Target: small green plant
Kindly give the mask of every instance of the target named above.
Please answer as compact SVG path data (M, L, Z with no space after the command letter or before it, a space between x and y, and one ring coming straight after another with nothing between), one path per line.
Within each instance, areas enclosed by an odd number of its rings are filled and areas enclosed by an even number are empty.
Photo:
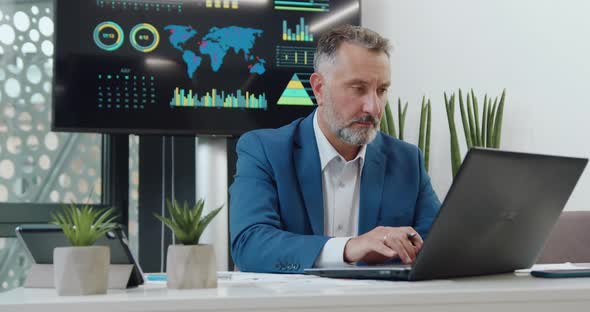
M213 210L203 217L201 217L205 203L203 199L199 199L193 208L189 208L188 204L185 200L184 205L180 205L176 200L171 201L169 200L166 201L166 207L171 217L166 217L155 214L154 215L169 228L173 231L176 237L185 245L197 245L201 235L205 229L215 216L219 213L223 206L223 205Z
M52 223L58 225L63 231L65 235L70 242L72 246L90 246L94 244L99 237L118 227L115 221L117 218L112 208L106 209L97 209L92 207L88 204L79 205L72 203L62 208L62 210L51 214Z
M480 120L478 100L473 90L467 93L466 100L466 108L465 108L462 91L459 88L459 104L466 145L468 149L475 147L500 148L504 106L506 91L504 88L499 100L497 96L492 103L492 97L488 98L487 93L484 97L483 112ZM455 107L455 94L450 95L450 99L445 92L444 96L451 139L451 160L453 176L455 176L459 169L461 164L461 152L459 147L456 127L454 119Z
M459 96L461 115L465 137L468 148L475 147L500 148L502 123L504 106L506 92L504 89L498 103L498 97L496 97L492 105L492 97L488 98L487 93L484 97L483 113L481 117L481 124L479 120L479 107L477 98L472 90L467 95L467 113L465 110L463 102L463 97L461 89L459 89Z
M385 110L381 119L380 126L380 131L397 139L397 135L395 127L395 123L393 119L392 112L390 106L388 101L385 105Z
M395 120L394 122L392 111L388 101L385 106L385 111L381 121L380 127L382 132L387 134L395 138L402 140L404 139L404 135L405 119L407 111L408 104L407 102L402 110L401 98L398 98L398 110L399 132L396 129ZM398 133L399 133L399 137L398 137Z
M428 172L429 164L430 143L431 123L431 104L430 100L423 96L422 101L419 130L419 141L418 146L424 155L425 168ZM400 98L398 98L398 117L399 125L398 132L396 130L396 126L393 117L392 110L387 102L385 106L385 111L381 121L381 131L386 134L404 141L404 134L405 122L408 105L407 101L402 109L402 103ZM397 134L399 132L399 138Z

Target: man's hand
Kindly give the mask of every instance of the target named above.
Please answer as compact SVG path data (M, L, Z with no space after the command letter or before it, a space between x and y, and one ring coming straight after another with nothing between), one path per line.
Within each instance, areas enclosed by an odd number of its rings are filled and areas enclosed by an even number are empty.
M350 239L346 244L344 251L344 260L349 263L362 261L371 264L378 264L396 258L400 258L404 264L408 264L413 263L422 246L423 241L419 234L411 227L386 227L380 226L360 236Z

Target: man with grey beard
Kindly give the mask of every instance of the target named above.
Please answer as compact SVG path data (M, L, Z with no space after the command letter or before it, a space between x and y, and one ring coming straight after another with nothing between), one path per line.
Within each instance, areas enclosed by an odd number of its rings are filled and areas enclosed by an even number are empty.
M319 40L314 62L315 73L309 78L319 107L310 115L278 129L256 130L242 135L237 146L238 159L236 177L230 189L230 228L232 257L241 271L285 273L301 273L305 268L344 266L360 263L377 264L398 260L409 265L414 261L438 211L440 204L424 168L422 155L417 147L381 133L379 127L386 103L390 80L389 41L369 29L347 25L327 31Z

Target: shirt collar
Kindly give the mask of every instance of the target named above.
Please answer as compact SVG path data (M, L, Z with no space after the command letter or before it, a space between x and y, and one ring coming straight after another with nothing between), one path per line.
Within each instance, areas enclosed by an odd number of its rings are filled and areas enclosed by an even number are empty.
M321 170L323 171L328 164L335 158L340 158L343 162L347 162L337 151L331 144L323 133L319 126L318 117L318 110L314 111L313 124L314 134L316 140L320 158ZM365 157L366 151L366 145L362 145L357 155L351 162L358 160L360 164L361 170L363 165Z

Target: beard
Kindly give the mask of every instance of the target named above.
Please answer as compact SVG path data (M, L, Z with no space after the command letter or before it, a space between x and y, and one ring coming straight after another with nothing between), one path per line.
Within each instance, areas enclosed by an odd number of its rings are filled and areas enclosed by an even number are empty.
M324 105L324 113L323 115L328 126L335 135L344 142L351 145L367 145L375 139L378 129L380 120L368 114L351 119L353 120L346 121L334 107L329 91L326 95L326 99ZM356 129L353 127L356 122L371 123L371 127L364 127Z

